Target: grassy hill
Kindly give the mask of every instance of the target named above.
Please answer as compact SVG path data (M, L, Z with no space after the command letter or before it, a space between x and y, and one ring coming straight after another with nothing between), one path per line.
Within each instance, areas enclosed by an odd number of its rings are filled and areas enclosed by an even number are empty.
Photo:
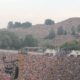
M55 25L50 25L38 24L31 26L33 27L25 28L26 29L21 28L9 29L9 31L15 32L21 37L25 36L26 35L31 34L38 38L43 38L47 35L48 35L50 30L53 29L54 29L56 32L58 28L62 26L69 34L71 30L71 27L74 27L72 26L77 27L80 23L80 18L70 18L69 19L53 24Z
M69 41L71 41L77 39L71 35L71 29L73 26L76 27L80 24L80 18L78 17L72 17L74 18L70 18L66 20L56 23L53 25L38 24L31 26L33 27L25 28L21 28L7 29L7 30L11 32L15 32L20 38L23 38L27 35L32 35L40 41L40 44L48 43L48 42L52 44L52 43L57 46L61 45L66 42ZM57 31L57 29L62 26L64 29L65 30L66 30L68 34L66 36L64 35L60 35L62 36L57 35L55 39L49 40L44 40L44 38L49 34L50 30L52 30L53 29L56 33Z

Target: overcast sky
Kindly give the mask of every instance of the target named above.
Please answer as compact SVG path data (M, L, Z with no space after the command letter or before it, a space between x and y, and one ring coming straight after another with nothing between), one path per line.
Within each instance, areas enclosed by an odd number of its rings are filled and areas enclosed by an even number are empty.
M56 22L61 21L70 17L80 17L80 0L0 0L0 27L6 27L8 22L11 21L19 21L23 22L28 21L32 22L33 24L42 23L44 22L44 19L49 18L50 18L56 21Z

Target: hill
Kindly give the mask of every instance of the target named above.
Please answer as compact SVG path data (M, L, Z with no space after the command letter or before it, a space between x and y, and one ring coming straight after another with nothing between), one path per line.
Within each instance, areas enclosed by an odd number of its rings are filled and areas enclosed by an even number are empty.
M80 18L76 17L74 18L70 18L66 20L53 24L55 25L50 25L38 24L31 26L33 27L26 28L22 28L8 29L8 30L16 33L21 37L25 36L26 35L30 34L36 37L37 38L43 38L48 35L50 30L53 29L54 29L56 32L58 28L62 26L68 33L68 35L71 31L71 27L74 27L72 26L77 27L80 23Z
M70 18L66 20L56 23L52 25L38 24L31 26L33 27L25 28L16 28L4 29L11 32L15 32L20 38L23 38L27 35L32 35L40 41L40 44L44 45L44 44L49 42L51 45L52 43L56 46L59 46L66 42L74 40L76 40L76 38L75 37L71 35L71 29L73 26L76 27L80 24L80 18L78 17L72 17L74 18ZM44 39L49 33L51 29L52 31L52 28L55 32L56 33L59 27L61 27L62 25L63 29L67 31L67 35L58 35L54 38L56 39L48 40ZM80 38L80 37L77 38L79 38L78 41Z

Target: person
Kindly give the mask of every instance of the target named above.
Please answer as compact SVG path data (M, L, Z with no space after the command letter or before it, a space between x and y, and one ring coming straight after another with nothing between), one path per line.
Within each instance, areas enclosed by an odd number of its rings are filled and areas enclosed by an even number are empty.
M11 77L8 75L4 73L3 72L0 68L0 80L11 80Z

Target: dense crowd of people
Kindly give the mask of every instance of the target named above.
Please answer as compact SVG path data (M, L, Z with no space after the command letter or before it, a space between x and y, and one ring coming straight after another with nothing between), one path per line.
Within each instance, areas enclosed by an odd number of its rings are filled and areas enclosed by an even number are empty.
M22 74L24 74L24 80L79 80L80 78L80 57L68 57L64 56L66 57L60 57L62 56L58 57L50 56L34 55L26 55L25 58L26 59L25 63L24 67L25 66L23 70ZM7 74L3 71L1 71L5 69L0 69L0 80L11 80L11 79L10 75ZM18 55L9 55L5 56L8 58L5 60L13 60L17 59ZM19 78L20 80L22 76L19 76ZM0 60L1 64L3 64L2 63ZM4 64L3 65L4 67ZM1 65L0 66L1 68Z

